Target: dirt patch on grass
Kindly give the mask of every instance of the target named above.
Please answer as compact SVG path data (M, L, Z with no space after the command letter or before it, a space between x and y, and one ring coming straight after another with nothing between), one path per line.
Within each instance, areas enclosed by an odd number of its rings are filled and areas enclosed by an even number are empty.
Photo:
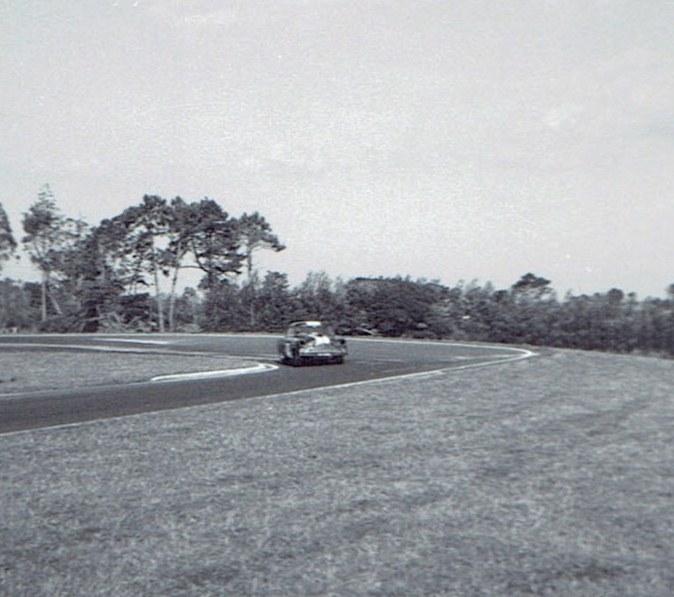
M118 352L78 352L53 349L29 351L2 349L0 353L0 394L127 383L147 381L156 376L180 373L221 370L252 366L256 363L230 357L187 354L173 354L158 353L146 354Z
M562 352L552 357L419 379L298 393L0 436L0 501L3 505L0 592L9 595L372 595L563 595L661 597L673 594L674 520L674 361Z

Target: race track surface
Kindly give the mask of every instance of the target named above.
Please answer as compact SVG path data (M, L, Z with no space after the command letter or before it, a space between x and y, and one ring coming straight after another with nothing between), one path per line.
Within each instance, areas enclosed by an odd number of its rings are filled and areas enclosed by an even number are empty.
M0 433L47 427L176 408L278 394L301 390L356 383L441 370L447 370L501 363L530 356L527 351L514 348L432 342L349 339L349 355L344 365L291 368L283 366L257 374L218 378L191 379L158 383L154 382L32 393L0 398ZM47 350L68 347L78 351L98 347L136 349L145 352L200 352L239 357L264 363L276 363L276 336L251 335L82 336L49 335L45 336L16 336L0 338L1 346L15 345L23 350Z

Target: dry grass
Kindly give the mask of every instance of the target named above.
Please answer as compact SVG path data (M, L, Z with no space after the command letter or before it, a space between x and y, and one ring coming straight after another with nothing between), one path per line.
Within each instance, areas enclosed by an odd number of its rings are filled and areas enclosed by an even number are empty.
M23 351L4 348L0 352L0 394L77 387L82 387L146 381L157 375L226 369L243 366L251 366L252 362L225 356L214 356L187 354L176 355L156 353L149 354L116 352L78 352L62 350L39 350Z
M588 595L670 596L674 591L674 476L673 361L558 351L551 357L428 378L301 393L158 413L63 428L17 433L0 437L0 501L3 505L0 592L9 595L382 595Z

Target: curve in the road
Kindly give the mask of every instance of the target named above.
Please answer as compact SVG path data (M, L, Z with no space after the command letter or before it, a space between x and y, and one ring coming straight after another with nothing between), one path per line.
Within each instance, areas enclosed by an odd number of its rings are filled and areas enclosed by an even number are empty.
M344 387L365 383L508 363L531 357L535 354L525 349L488 345L419 341L357 339L349 343L351 353L345 364L317 367L266 367L263 375L203 376L117 386L94 387L61 391L37 392L7 399L0 399L0 433L75 423L168 409L337 386ZM255 335L175 335L152 340L153 346L149 347L146 339L136 337L70 336L43 336L0 339L0 343L17 345L23 342L42 350L64 345L97 348L113 346L122 341L129 349L153 352L220 354L256 360L271 365L274 361L275 337Z

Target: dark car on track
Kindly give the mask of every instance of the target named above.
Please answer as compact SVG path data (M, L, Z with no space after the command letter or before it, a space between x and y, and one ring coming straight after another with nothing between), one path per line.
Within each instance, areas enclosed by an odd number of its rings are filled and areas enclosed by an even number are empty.
M279 357L282 363L297 366L307 364L342 364L347 353L346 340L335 335L331 326L318 321L298 321L290 324L284 338L279 340L277 346Z

